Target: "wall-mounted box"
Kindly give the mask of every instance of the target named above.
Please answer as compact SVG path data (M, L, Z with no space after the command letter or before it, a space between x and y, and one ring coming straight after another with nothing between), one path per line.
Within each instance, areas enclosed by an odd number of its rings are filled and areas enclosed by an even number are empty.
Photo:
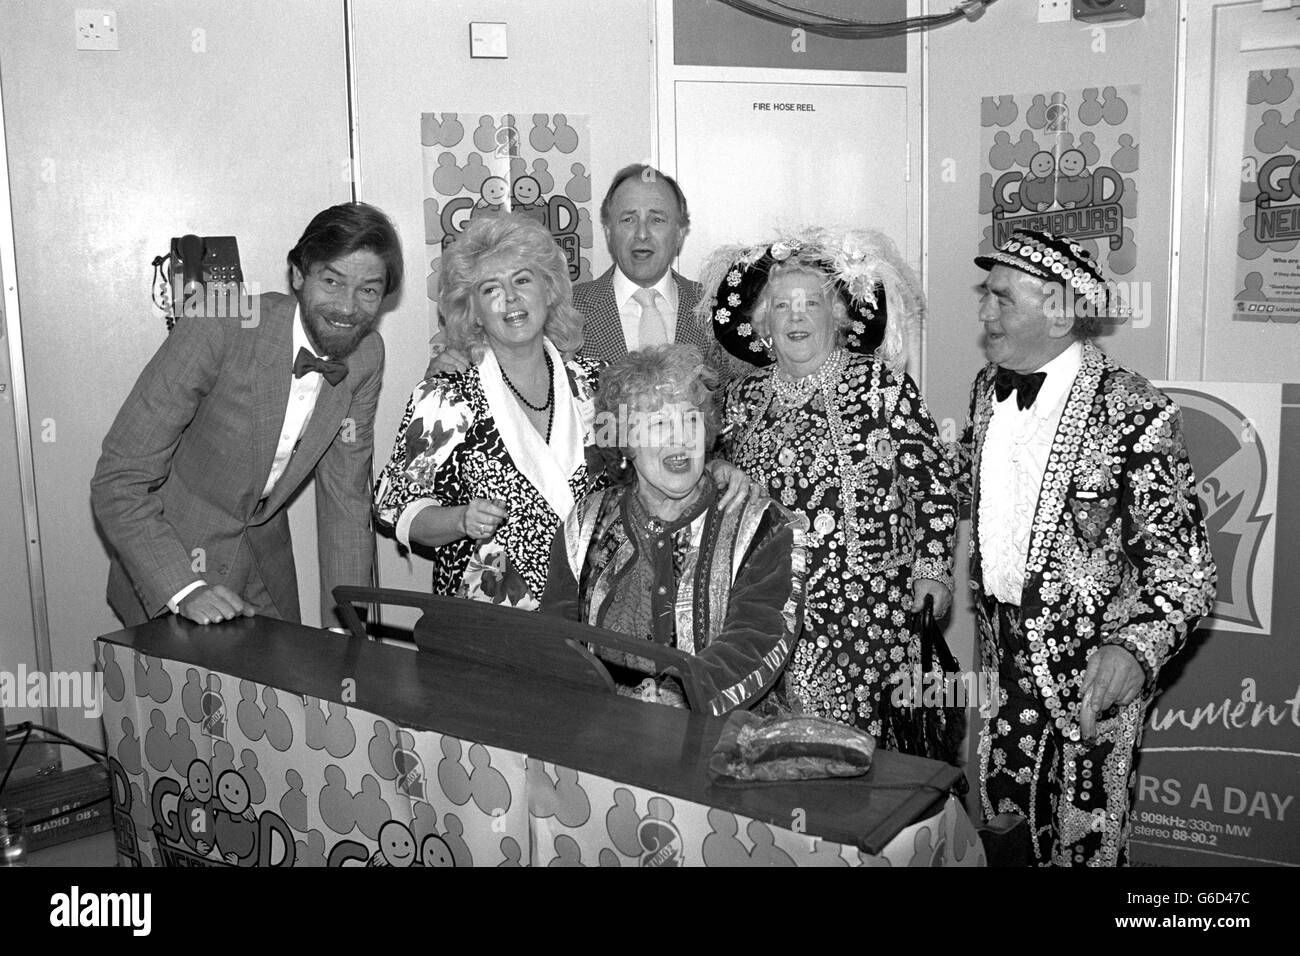
M1073 16L1075 20L1083 22L1102 22L1125 19L1141 19L1145 12L1145 0L1073 0Z
M470 26L471 58L508 58L507 45L507 25L503 22L471 22Z

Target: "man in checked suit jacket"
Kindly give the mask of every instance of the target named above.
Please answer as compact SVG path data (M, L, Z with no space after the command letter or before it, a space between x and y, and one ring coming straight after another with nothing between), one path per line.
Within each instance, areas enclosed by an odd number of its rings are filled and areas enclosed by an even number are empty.
M574 287L573 305L585 318L583 355L616 362L634 348L663 341L694 345L705 353L710 344L692 313L703 293L700 285L677 274L670 266L679 253L689 230L689 212L684 194L673 178L644 164L627 165L615 175L601 205L601 220L613 266L600 277ZM651 290L661 326L646 318L645 290Z
M1076 241L1024 229L975 263L987 271L980 311L989 363L973 383L969 422L956 450L959 495L972 505L972 573L984 666L998 673L998 708L981 735L981 796L986 816L1009 812L1027 817L1037 864L1111 866L1125 862L1136 748L1159 673L1214 603L1215 574L1177 406L1143 377L1116 364L1091 342L1108 313L1106 285L1096 264Z
M337 624L331 590L338 584L369 584L373 557L370 498L373 427L384 361L383 341L375 330L384 298L400 285L403 268L399 238L386 216L376 208L360 203L334 206L316 215L288 257L294 296L268 292L254 299L252 318L183 317L139 377L105 439L92 484L92 506L112 552L107 600L128 627L171 611L204 625L254 613L298 621L300 613L287 507L295 492L313 473L316 477L322 624Z

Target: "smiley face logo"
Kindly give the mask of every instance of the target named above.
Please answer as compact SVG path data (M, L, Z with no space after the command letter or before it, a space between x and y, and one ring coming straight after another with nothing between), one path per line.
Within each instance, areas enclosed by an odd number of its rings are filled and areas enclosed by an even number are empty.
M241 815L249 806L249 791L248 784L237 771L229 770L222 774L218 781L218 796L226 810L233 815Z
M1059 162L1059 167L1063 176L1072 177L1080 175L1086 167L1086 158L1080 150L1072 149L1062 153Z
M195 800L205 804L212 796L212 781L211 772L206 763L199 758L191 762L187 771L187 784Z
M436 834L430 834L424 838L421 847L421 862L426 867L454 867L455 863L451 851L444 839Z
M508 183L502 176L489 176L483 181L480 192L483 205L499 205L503 203L509 191Z
M1033 176L1040 179L1045 178L1051 174L1056 165L1054 157L1050 152L1044 151L1040 151L1031 158L1030 165L1030 169Z
M415 841L407 827L399 821L389 820L381 827L378 837L379 850L388 866L399 868L410 867L415 861L416 852Z
M514 183L513 198L520 206L530 206L536 203L541 194L541 187L537 180L529 175L524 175L517 178Z

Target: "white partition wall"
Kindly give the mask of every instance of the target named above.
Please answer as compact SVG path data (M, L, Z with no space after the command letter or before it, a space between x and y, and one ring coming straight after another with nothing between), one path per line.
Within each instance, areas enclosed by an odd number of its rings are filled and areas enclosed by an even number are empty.
M692 0L664 0L656 4L656 161L679 180L691 205L692 228L678 267L693 278L704 260L719 244L760 239L778 225L847 225L876 228L890 236L910 265L922 272L922 192L921 37L913 35L891 41L849 45L797 30L746 25L744 38L735 41L733 13L712 8L702 13ZM921 12L919 0L896 1L865 12L859 4L845 14L870 19ZM727 51L724 62L779 65L700 65L714 48ZM708 37L684 36L676 19L689 15L691 30L710 28ZM846 58L861 63L862 69L844 70Z
M44 564L52 669L83 672L92 668L92 639L119 627L104 598L108 561L92 520L88 488L103 437L139 372L167 335L163 319L150 302L153 257L167 252L170 237L190 233L238 236L245 278L267 290L288 291L286 255L313 213L349 198L348 131L342 4L320 0L266 3L255 0L195 0L181 4L142 0L117 0L119 51L77 51L73 0L0 0L0 91L3 95L34 484ZM313 508L306 494L292 512L300 581L312 583L303 611L314 624L317 571ZM98 745L101 723L67 709L58 714L61 730Z

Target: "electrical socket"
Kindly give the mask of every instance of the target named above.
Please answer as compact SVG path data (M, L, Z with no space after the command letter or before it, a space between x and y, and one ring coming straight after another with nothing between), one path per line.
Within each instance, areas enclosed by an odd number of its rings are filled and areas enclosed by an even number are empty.
M1072 17L1072 0L1039 0L1038 7L1038 23L1042 23L1071 21Z
M119 49L118 38L118 19L114 10L102 9L76 9L75 14L76 50L116 51Z

